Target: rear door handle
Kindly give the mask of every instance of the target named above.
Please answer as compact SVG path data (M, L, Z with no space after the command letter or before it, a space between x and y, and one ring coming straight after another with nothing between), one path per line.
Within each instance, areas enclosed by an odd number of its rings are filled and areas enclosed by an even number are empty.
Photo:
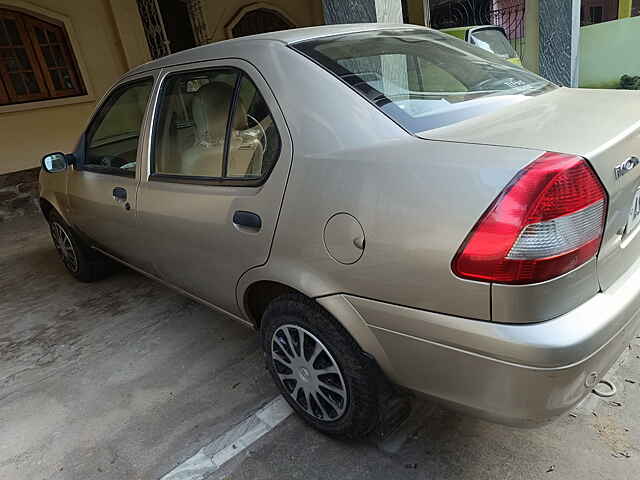
M261 217L255 213L247 211L239 211L234 212L233 219L233 223L238 226L242 227L256 231L260 231L262 224Z

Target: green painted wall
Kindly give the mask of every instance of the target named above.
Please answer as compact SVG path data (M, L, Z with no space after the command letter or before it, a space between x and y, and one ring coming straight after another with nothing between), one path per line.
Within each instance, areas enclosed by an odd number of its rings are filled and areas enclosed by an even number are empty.
M456 27L452 28L448 28L439 30L445 33L447 33L451 35L460 39L465 40L467 30L471 29L469 28L471 27Z
M632 17L583 27L580 33L580 60L579 71L580 79L579 83L580 87L595 88L616 88L622 74L640 75L640 56L638 48L640 36L640 17Z

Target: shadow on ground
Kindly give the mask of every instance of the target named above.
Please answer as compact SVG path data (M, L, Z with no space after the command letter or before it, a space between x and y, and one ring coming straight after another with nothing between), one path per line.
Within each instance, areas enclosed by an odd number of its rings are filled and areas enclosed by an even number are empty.
M270 401L277 393L263 366L263 359L253 332L127 269L94 285L78 283L66 274L50 242L46 225L40 217L23 217L0 225L0 462L0 479L155 479ZM634 344L608 377L620 388L617 396L607 400L591 396L572 413L545 427L529 430L509 428L453 413L432 404L416 401L413 419L399 432L383 441L343 442L318 434L293 416L229 462L209 478L250 479L474 479L635 479L640 466L640 347Z

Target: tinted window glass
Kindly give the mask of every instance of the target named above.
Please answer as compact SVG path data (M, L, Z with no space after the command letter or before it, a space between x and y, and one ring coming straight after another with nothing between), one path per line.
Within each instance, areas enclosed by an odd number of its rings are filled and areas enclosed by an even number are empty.
M259 178L268 172L276 161L280 148L280 138L272 117L262 96L252 82L245 75L241 80L238 100L235 106L234 123L236 128L232 129L229 145L229 155L227 176L237 178Z
M139 139L142 123L153 84L153 78L126 85L117 89L107 100L98 113L87 134L87 148L83 166L98 168L106 172L134 174L135 170Z
M258 179L268 172L276 161L280 148L280 138L268 108L263 98L249 78L232 69L217 69L176 75L167 80L156 133L155 172L159 174L193 177L240 179Z
M383 30L335 36L297 43L292 46L343 80L407 130L417 132L439 127L494 110L508 104L522 100L527 96L540 94L556 87L553 84L490 53L446 34L423 29Z

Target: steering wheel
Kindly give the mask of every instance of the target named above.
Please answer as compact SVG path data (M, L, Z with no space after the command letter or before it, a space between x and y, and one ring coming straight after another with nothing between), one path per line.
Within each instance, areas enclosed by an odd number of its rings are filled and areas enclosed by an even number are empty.
M119 157L111 155L104 155L106 156L101 156L99 160L99 164L104 167L113 168L120 168L127 163L125 160Z

